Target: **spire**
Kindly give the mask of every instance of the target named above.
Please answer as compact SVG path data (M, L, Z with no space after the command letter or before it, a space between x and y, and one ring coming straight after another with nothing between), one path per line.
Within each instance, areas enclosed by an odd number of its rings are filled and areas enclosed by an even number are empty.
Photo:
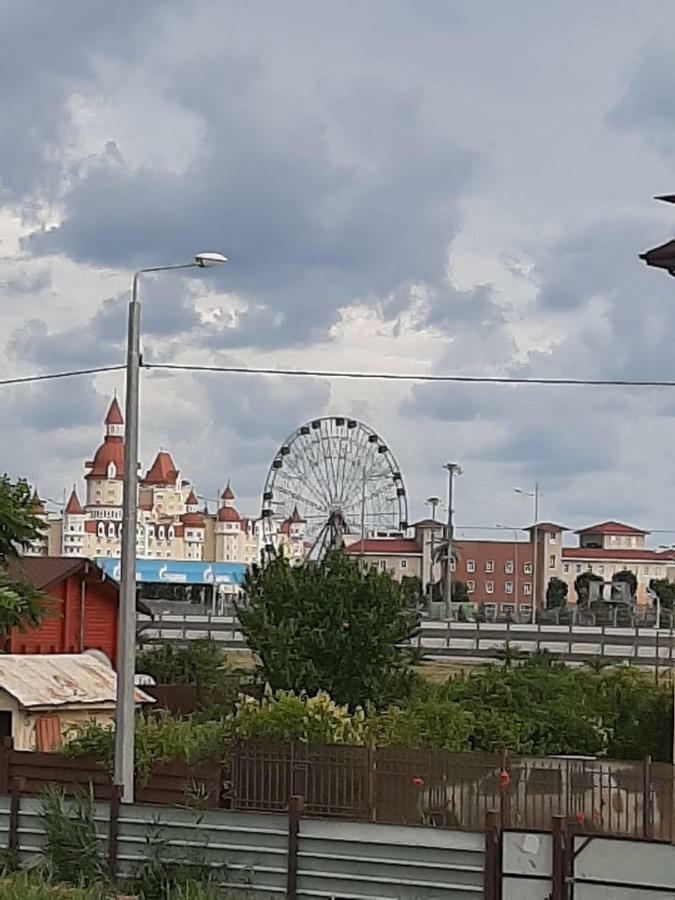
M84 510L81 505L77 495L77 490L75 485L73 485L73 489L65 509L66 514L71 515L84 515Z
M222 500L230 503L236 498L231 488L229 478L226 487L221 496Z
M38 494L37 488L35 488L32 495L30 503L32 512L37 515L44 514L45 510L44 505Z
M106 430L106 439L113 438L121 439L124 435L124 422L120 407L118 403L116 395L114 395L105 420Z
M198 506L198 500L195 494L193 489L191 489L188 497L186 501L186 506L190 507L191 506Z
M105 425L123 425L124 422L120 407L115 393L105 420Z

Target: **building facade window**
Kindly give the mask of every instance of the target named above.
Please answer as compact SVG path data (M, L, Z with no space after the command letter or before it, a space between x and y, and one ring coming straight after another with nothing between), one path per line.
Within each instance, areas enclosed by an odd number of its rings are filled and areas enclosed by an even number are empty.
M552 553L549 558L549 568L554 569L556 568L556 556Z
M523 594L527 596L531 595L532 591L532 588L531 583L527 582L523 584Z
M466 581L467 593L472 594L475 590L475 581L471 580Z
M467 573L471 573L475 572L475 561L473 560L467 560Z
M575 571L577 574L581 573L581 568L582 570L581 564L577 563L575 566Z
M508 561L505 563L504 570L505 574L513 574L514 568L514 566L513 561Z
M485 572L490 573L494 572L494 560L486 560L485 567Z
M490 581L486 581L485 584L485 590L487 594L491 594L494 593L494 582Z
M400 568L402 569L406 569L407 567L407 561L404 559L403 558L400 562Z
M513 592L513 582L509 581L505 581L505 593L508 594L512 594Z
M564 563L563 566L563 573L565 574L569 574L569 565L568 563Z
M533 568L533 564L529 562L524 564L523 569L524 574L529 575L527 574L532 574Z

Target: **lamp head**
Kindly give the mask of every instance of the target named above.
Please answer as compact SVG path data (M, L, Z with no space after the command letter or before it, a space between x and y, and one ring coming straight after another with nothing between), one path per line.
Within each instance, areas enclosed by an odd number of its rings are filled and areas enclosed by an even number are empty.
M207 251L196 254L195 259L196 265L203 268L207 268L214 267L223 263L227 262L227 257L222 254L222 253L210 251Z

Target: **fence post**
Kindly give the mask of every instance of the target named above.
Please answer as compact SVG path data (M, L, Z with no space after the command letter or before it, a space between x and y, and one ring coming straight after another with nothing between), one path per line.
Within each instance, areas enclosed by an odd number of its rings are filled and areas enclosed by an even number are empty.
M286 896L287 900L296 900L297 896L298 858L300 823L303 807L303 798L299 796L291 796L289 803L288 834L287 875L287 889Z
M10 759L13 746L13 740L10 736L3 739L0 749L0 794L5 795L9 793L10 787Z
M510 789L509 756L508 750L503 750L501 757L501 767L499 777L500 803L500 826L502 829L509 826L510 822L510 798L509 793Z
M9 822L8 849L10 853L15 853L19 851L19 823L20 801L21 792L25 789L25 780L22 778L15 778L10 785L10 805Z
M121 794L121 787L118 785L112 785L109 813L108 832L108 867L111 880L114 882L117 877L118 849L119 823L119 810Z
M367 792L368 818L370 822L375 822L377 818L376 811L376 751L373 745L369 744L367 748L366 764L367 766Z
M648 755L645 758L643 764L643 837L653 839L654 821L654 794L652 778L652 757Z
M552 819L552 889L551 900L568 900L568 890L567 877L568 873L567 832L566 820L565 816L555 815Z
M485 822L485 854L484 877L484 894L485 900L501 900L502 862L502 834L500 826L499 815L495 810L486 811Z

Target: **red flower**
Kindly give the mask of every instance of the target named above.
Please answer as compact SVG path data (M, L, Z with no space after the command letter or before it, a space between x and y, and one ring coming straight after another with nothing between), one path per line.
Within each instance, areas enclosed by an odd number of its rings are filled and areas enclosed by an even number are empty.
M418 788L420 788L424 786L424 779L416 775L413 779L413 784Z

